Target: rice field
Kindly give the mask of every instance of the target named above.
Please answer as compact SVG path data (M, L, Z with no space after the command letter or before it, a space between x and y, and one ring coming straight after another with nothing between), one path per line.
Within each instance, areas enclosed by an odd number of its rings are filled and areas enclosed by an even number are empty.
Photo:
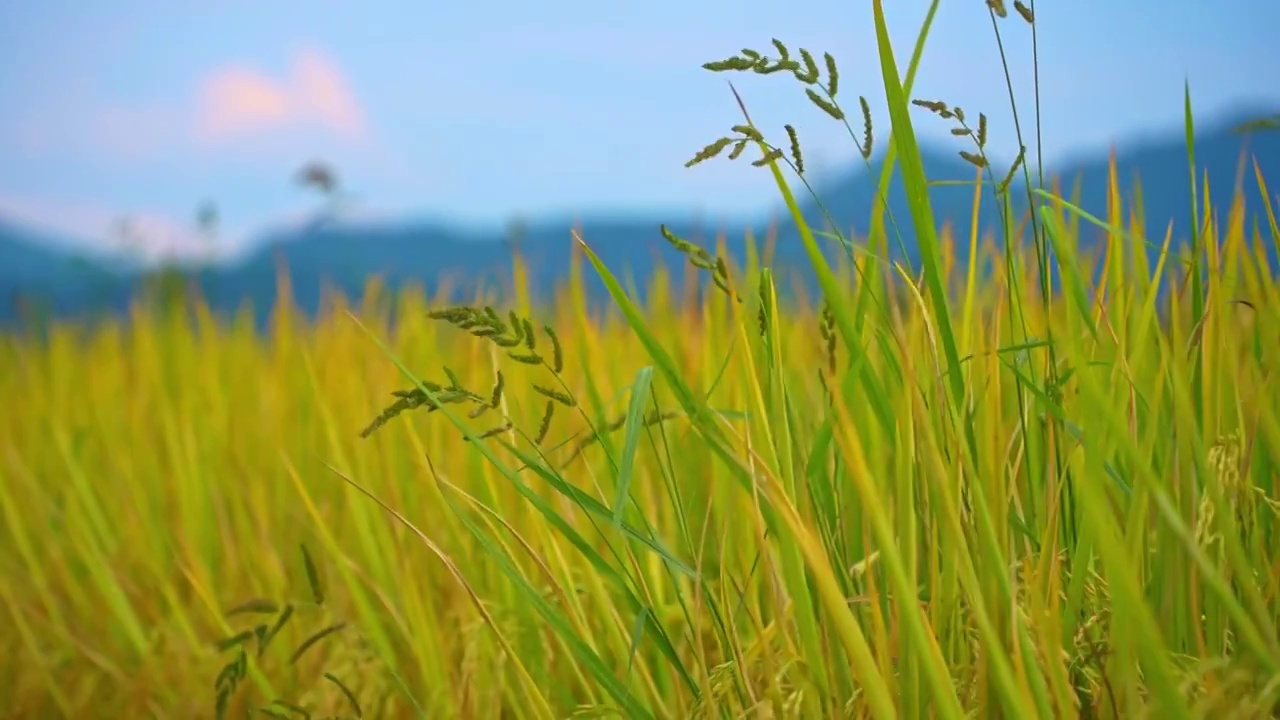
M576 261L551 303L538 303L519 262L507 292L458 306L411 288L387 290L374 278L359 300L332 295L317 319L294 310L286 273L265 335L248 316L217 317L193 295L182 310L139 304L128 319L0 337L0 585L7 631L0 633L0 714L5 717L732 718L1269 718L1280 712L1280 391L1280 287L1266 257L1279 236L1265 197L1204 200L1196 213L1210 219L1188 265L1114 187L1108 217L1086 217L1060 197L1038 212L1034 239L1053 248L1054 294L1041 296L1044 249L991 236L937 229L922 193L911 210L924 257L920 269L884 262L884 218L873 218L869 249L842 263L801 223L822 294L793 293L770 271L768 237L740 259L669 236L688 262L659 269L640 305L579 235ZM899 164L909 187L925 184L893 62L884 70ZM588 303L583 278L603 277L613 304ZM788 155L764 150L790 208L796 204L780 170ZM979 262L957 264L960 247Z
M56 326L45 340L6 336L0 360L3 539L0 579L10 630L2 636L7 717L211 717L221 671L246 653L229 711L282 699L322 716L355 717L348 690L366 717L961 717L1162 717L1166 691L1187 716L1267 717L1280 701L1277 645L1280 398L1271 369L1277 359L1277 288L1254 252L1266 239L1227 223L1210 246L1207 313L1196 322L1176 284L1159 300L1152 270L1119 239L1103 253L1099 302L1078 306L1062 296L1044 313L1031 269L1020 268L1021 303L1008 282L956 279L954 325L963 396L951 403L935 314L916 285L890 295L889 270L867 258L837 304L780 303L760 265L740 271L766 290L736 303L718 292L693 305L695 269L660 271L645 307L599 310L582 301L581 274L593 271L586 253L550 311L535 311L519 273L512 308L437 319L441 305L412 290L390 295L373 282L358 307L337 296L313 323L289 308L287 278L267 336L247 317L221 321L196 304L193 318L140 306L129 320L92 327ZM849 354L833 309L871 308L851 324L860 354ZM417 389L419 402L362 439L373 418ZM1044 384L1052 334L1060 386ZM345 622L295 657L308 637Z

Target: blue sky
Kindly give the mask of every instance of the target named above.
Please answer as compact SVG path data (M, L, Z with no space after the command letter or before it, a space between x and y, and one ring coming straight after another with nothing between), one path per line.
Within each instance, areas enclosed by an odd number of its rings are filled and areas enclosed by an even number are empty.
M869 1L659 0L631 3L573 0L533 3L260 1L50 0L6 3L0 9L0 108L0 215L102 245L113 217L132 215L155 244L185 248L196 207L206 198L219 204L230 250L269 226L295 221L316 203L290 180L300 164L317 158L333 164L358 201L355 212L377 217L435 217L473 225L498 226L514 215L566 217L601 210L699 209L712 215L766 209L774 201L767 177L744 163L683 169L684 160L739 119L724 79L699 67L745 46L768 50L769 38L834 54L842 67L842 99L849 108L867 94L882 136L886 127ZM1178 125L1184 78L1189 78L1201 118L1239 104L1280 103L1280 48L1274 41L1280 8L1269 1L1223 5L1197 0L1040 2L1038 21L1047 163ZM1015 143L989 16L982 0L947 0L938 14L915 93L988 113L995 152L1011 157ZM807 104L798 85L783 76L734 78L758 124L775 133L792 121L808 148L809 165L819 174L849 161L855 151L841 128ZM1018 94L1030 112L1030 28L1013 16L1001 26ZM885 0L899 64L904 69L928 0ZM947 142L945 127L918 116L921 136Z

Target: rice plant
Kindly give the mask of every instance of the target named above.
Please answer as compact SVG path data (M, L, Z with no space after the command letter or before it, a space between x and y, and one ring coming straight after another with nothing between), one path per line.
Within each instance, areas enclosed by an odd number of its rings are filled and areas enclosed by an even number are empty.
M1041 143L1018 121L1019 154L1009 166L993 166L986 116L950 99L915 98L911 88L938 2L934 2L903 77L878 0L871 1L891 127L873 129L865 96L849 123L836 56L772 41L769 53L748 48L703 67L764 82L794 82L811 107L846 127L864 162L883 145L882 196L896 167L908 189L911 217L895 218L879 203L861 240L802 215L792 182L808 192L802 139L793 124L774 134L755 125L736 85L730 133L693 152L689 166L744 158L774 178L818 280L819 298L788 288L751 243L743 260L655 227L682 262L658 269L641 305L575 230L575 262L554 304L536 304L519 261L509 289L458 306L410 287L392 294L372 279L358 305L334 294L314 321L293 308L287 274L265 337L247 315L220 319L196 299L191 318L139 304L128 319L0 337L0 514L0 587L7 616L0 697L6 717L69 717L776 718L1108 718L1275 717L1280 710L1280 473L1280 391L1272 377L1280 346L1280 290L1264 249L1280 237L1260 167L1261 198L1196 199L1187 267L1171 260L1172 235L1156 242L1113 178L1108 216L1094 216L1031 176ZM973 171L974 204L996 203L1002 226L957 237L932 212L914 127L944 121ZM995 32L1035 32L1034 4L986 2ZM614 304L607 313L585 301L584 272L600 277ZM921 267L890 258L907 228L915 235ZM696 302L680 302L676 272L714 289ZM971 249L968 268L953 261L962 242ZM1257 205L1265 222L1246 223L1245 208ZM1104 238L1096 253L1086 252L1085 234Z

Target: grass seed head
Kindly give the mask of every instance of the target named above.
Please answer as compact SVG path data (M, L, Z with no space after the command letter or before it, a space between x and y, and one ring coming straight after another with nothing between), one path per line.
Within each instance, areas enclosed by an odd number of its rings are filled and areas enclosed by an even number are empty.
M829 372L833 374L836 372L837 354L837 337L835 326L835 317L829 302L823 304L819 329L820 334L825 343Z
M839 75L836 60L830 53L824 51L824 60L828 76L827 91L828 96L834 100L838 94L839 84Z
M806 95L813 104L829 116L838 121L843 121L845 117L843 110L838 107L835 102L822 96L811 88L806 88Z
M423 407L427 408L428 413L438 410L441 404L456 404L468 401L480 403L486 402L484 398L473 392L457 385L456 375L452 380L453 386L446 388L437 383L423 381L422 385L434 395L434 399L420 388L416 387L410 389L393 391L392 395L398 399L388 406L368 425L360 433L360 438L366 438L403 413Z
M1024 163L1027 149L1024 144L1017 156L1000 184L999 189L1002 194L1008 191L1018 171Z
M795 73L795 77L804 84L811 85L815 84L819 81L820 75L820 70L812 54L806 49L800 49L801 61L804 67L803 71L797 70Z
M1026 4L1020 0L1015 0L1014 6L1016 11L1024 20L1028 24L1034 24L1034 11Z
M764 167L783 158L784 154L782 150L777 148L772 148L759 159L752 162L752 165L756 167Z
M716 157L726 148L735 141L729 137L722 137L706 146L693 156L694 157L685 163L685 167L689 168Z
M544 324L543 328L551 343L552 347L553 358L552 369L554 373L559 374L564 370L564 359L563 350L558 336L552 327Z
M923 108L934 114L946 119L954 118L954 113L952 113L945 102L920 99L915 99L911 101L912 105Z
M871 113L869 104L865 96L860 96L859 101L863 122L863 141L859 148L860 153L865 160L869 160L873 151L873 134Z
M239 614L266 614L271 615L276 613L280 610L278 604L273 601L266 599L254 599L236 606L226 612L225 616L229 618Z
M762 273L758 287L757 295L758 293L759 306L757 316L758 327L761 336L763 337L767 334L769 326L769 286L765 276Z
M570 408L575 407L577 404L575 399L563 392L550 388L534 384L533 389L540 394Z
M457 390L462 388L462 384L453 370L446 366L445 365L442 369L449 383L448 389Z
M478 440L482 440L490 438L512 429L512 423L508 421L501 425L484 431L476 436ZM470 442L470 438L463 437L464 442Z
M312 648L321 642L346 628L347 623L343 622L338 622L312 634L302 642L290 657L289 664L295 664Z
M800 144L797 132L792 125L788 124L784 126L789 139L791 157L798 175L804 175L804 163Z
M740 71L746 71L754 69L760 59L758 55L754 57L740 57L736 56L719 61L715 61L704 63L702 67L707 70L713 72Z
M495 384L490 396L489 403L489 407L497 409L500 404L504 387L504 377L501 371L497 370Z
M556 402L549 400L546 405L544 413L542 415L534 442L535 445L540 445L544 442L549 431L551 422L555 412Z
M788 49L782 41L776 38L771 39L772 45L777 49L781 61L785 61L790 59L790 54Z
M537 348L536 345L536 336L531 321L526 317L522 322L524 338L525 336L526 346L530 352L535 352Z
M349 706L353 713L358 718L362 718L364 713L358 700L354 692L336 676L332 673L326 672L323 677L338 688L348 702Z

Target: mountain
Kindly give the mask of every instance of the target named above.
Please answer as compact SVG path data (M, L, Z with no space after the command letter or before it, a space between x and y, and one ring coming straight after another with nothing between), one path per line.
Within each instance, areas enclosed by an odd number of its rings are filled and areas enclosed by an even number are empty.
M77 255L63 249L67 245L47 233L0 218L0 326L9 326L21 311L33 309L58 317L78 315L101 304L111 294L114 305L124 306L127 302L131 277L114 269L100 259Z
M261 317L275 300L278 261L288 266L295 297L304 310L315 311L323 287L331 286L357 297L369 275L379 274L392 286L414 281L432 289L446 276L456 284L500 283L510 277L511 253L502 233L475 233L429 221L376 224L331 224L265 237L258 250L233 266L202 269L197 276L203 292L216 311L231 312L248 300ZM10 326L33 308L45 316L66 317L122 312L141 287L141 275L70 257L56 250L38 231L0 220L0 325ZM1128 202L1136 178L1140 178L1149 238L1158 245L1170 221L1176 241L1189 236L1190 194L1185 141L1180 130L1130 145L1116 154L1117 178ZM715 228L697 223L690 214L638 220L597 216L580 223L586 239L615 273L643 287L659 259L672 268L682 261L657 232L661 222L691 241L709 243ZM1219 207L1233 196L1245 151L1258 161L1265 175L1280 179L1280 133L1233 134L1230 129L1256 114L1232 116L1197 131L1197 166L1208 175L1211 196ZM824 208L841 228L864 234L876 196L880 162L871 162L872 173L861 162L816 190ZM546 292L567 275L572 251L568 222L542 221L526 227L521 244L535 290ZM1058 177L1068 197L1078 180L1081 206L1094 215L1106 217L1109 157L1084 157L1046 170L1046 177ZM965 234L972 220L972 186L942 186L930 190L936 219ZM958 156L956 147L923 149L923 162L930 180L973 180L974 168ZM896 172L886 203L911 263L918 262L907 199ZM808 259L790 222L780 221L774 267L798 269L807 276ZM742 230L750 228L763 238L770 215L785 219L785 212L773 212L722 224L740 253ZM1249 166L1241 181L1251 214L1265 226L1258 185ZM826 226L823 212L799 184L793 187L809 222ZM994 204L985 199L979 226L993 229L997 218ZM594 274L586 272L590 293L604 291ZM1086 245L1102 235L1082 225ZM1025 188L1018 192L1021 213L1026 206ZM958 261L965 264L967 248L960 244ZM890 254L901 256L895 235ZM1007 168L992 169L998 179Z

